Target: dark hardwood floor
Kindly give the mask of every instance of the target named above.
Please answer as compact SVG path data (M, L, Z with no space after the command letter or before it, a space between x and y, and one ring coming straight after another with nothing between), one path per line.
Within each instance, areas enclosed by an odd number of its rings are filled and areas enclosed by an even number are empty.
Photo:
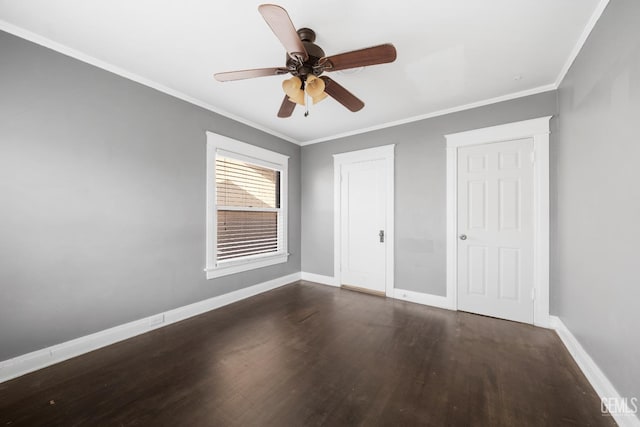
M5 383L0 384L0 426L321 426L556 426L565 425L588 426L615 425L611 417L601 415L599 399L554 332L522 324L458 312L454 312L303 282L290 285L76 358Z

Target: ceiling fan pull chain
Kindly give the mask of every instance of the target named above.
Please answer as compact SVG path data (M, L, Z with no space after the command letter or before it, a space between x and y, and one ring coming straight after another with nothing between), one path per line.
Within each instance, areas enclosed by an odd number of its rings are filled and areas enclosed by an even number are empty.
M304 116L307 117L309 116L309 96L305 89L304 94L306 95L304 96L305 104L305 111Z

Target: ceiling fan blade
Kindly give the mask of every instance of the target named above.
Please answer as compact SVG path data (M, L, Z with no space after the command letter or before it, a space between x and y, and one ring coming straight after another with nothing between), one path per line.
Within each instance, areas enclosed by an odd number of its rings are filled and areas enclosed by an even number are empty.
M308 55L304 46L288 14L285 9L277 5L271 4L262 4L257 8L273 32L283 45L288 53L292 57L299 57L304 61L308 60Z
M318 61L321 65L324 61L324 71L335 71L372 65L387 63L395 61L397 55L395 47L391 44L385 44L381 45L352 51L323 58Z
M325 82L325 92L351 111L356 112L360 110L364 107L364 102L362 101L346 89L330 78L326 76L319 77Z
M296 103L289 100L289 98L286 94L283 100L279 111L278 112L277 116L281 118L286 118L291 116L296 106Z
M290 71L287 68L279 67L270 68L252 69L218 73L214 75L215 79L221 82L239 80L260 77L286 74Z

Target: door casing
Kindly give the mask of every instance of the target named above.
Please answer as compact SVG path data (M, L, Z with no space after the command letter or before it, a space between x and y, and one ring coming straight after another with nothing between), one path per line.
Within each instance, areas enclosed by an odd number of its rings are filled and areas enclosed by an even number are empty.
M534 326L549 327L549 132L549 123L552 116L539 118L446 135L447 183L447 294L448 306L457 311L457 272L458 238L457 175L458 147L507 141L532 137L534 158L533 177L534 258L533 262L534 308Z
M395 242L394 225L394 158L395 144L343 153L334 154L334 271L334 279L338 286L341 282L341 178L342 165L373 160L385 159L386 173L385 181L387 194L385 236L388 243L385 247L386 268L385 279L385 295L393 298L394 280L394 246Z

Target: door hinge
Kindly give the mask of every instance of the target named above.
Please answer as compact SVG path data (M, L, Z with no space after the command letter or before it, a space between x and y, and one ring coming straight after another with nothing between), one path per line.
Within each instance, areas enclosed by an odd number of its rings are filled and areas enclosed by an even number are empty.
M535 288L532 288L531 293L531 299L535 301Z
M531 163L534 164L536 159L535 158L535 151L532 151L530 154Z

